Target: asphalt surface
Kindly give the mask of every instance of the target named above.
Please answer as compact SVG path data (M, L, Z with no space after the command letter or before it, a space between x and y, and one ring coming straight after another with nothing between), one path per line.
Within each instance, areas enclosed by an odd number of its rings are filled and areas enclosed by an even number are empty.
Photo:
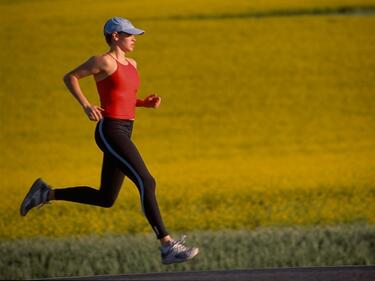
M142 281L149 280L161 280L165 281L178 280L192 280L196 281L200 280L205 281L209 280L222 281L284 281L288 280L297 281L375 281L375 266L340 266L338 267L310 267L288 268L251 269L235 270L203 271L170 272L166 273L129 274L121 275L107 275L93 276L73 277L42 279L38 280L105 280L109 281L114 280L118 281L123 280L138 280Z

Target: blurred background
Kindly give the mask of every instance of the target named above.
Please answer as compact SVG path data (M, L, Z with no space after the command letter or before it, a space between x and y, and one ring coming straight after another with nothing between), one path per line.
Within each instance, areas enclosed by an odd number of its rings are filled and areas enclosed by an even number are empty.
M62 276L180 270L198 270L320 265L375 264L375 32L375 1L371 0L201 1L166 0L86 1L1 0L0 83L1 106L0 271L0 277L11 279ZM135 51L128 55L137 61L141 79L140 98L154 92L162 97L161 107L156 110L138 108L133 138L157 182L157 197L166 226L175 237L187 233L189 243L201 247L201 255L190 263L167 267L161 266L157 242L141 211L138 191L130 180L126 180L115 206L110 209L60 202L33 210L25 217L19 217L19 206L33 181L39 176L55 187L82 185L99 186L102 155L94 140L95 123L88 120L81 108L63 85L62 76L94 55L100 55L108 50L102 31L105 21L114 16L127 18L147 32L138 38ZM93 105L99 103L93 77L81 79L82 89Z

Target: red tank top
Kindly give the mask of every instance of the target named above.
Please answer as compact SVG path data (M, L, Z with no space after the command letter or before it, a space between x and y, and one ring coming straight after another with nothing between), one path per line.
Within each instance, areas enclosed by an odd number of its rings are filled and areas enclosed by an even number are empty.
M114 73L102 80L96 82L97 89L100 97L101 107L104 109L103 116L118 119L134 119L135 117L136 99L137 91L139 87L140 81L138 73L135 67L130 62L126 65L122 64L116 60L117 68Z

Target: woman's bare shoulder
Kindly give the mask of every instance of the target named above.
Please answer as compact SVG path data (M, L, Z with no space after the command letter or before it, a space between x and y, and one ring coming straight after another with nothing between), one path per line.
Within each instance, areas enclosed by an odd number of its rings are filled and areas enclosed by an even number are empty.
M93 63L100 65L104 65L113 64L114 60L109 55L105 53L105 54L98 55L94 55L89 58Z
M115 62L109 55L105 54L100 54L102 55L94 55L89 58L86 63L92 67L99 70L101 73L101 71L108 72L112 71L112 68L116 67L116 63Z

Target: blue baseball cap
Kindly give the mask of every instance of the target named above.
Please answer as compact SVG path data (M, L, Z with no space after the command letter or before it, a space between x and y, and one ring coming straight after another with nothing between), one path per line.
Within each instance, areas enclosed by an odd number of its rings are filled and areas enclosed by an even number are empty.
M144 30L139 29L134 27L132 23L128 20L120 17L113 17L106 22L104 26L104 34L111 34L115 32L123 32L134 35L140 35L144 33Z

